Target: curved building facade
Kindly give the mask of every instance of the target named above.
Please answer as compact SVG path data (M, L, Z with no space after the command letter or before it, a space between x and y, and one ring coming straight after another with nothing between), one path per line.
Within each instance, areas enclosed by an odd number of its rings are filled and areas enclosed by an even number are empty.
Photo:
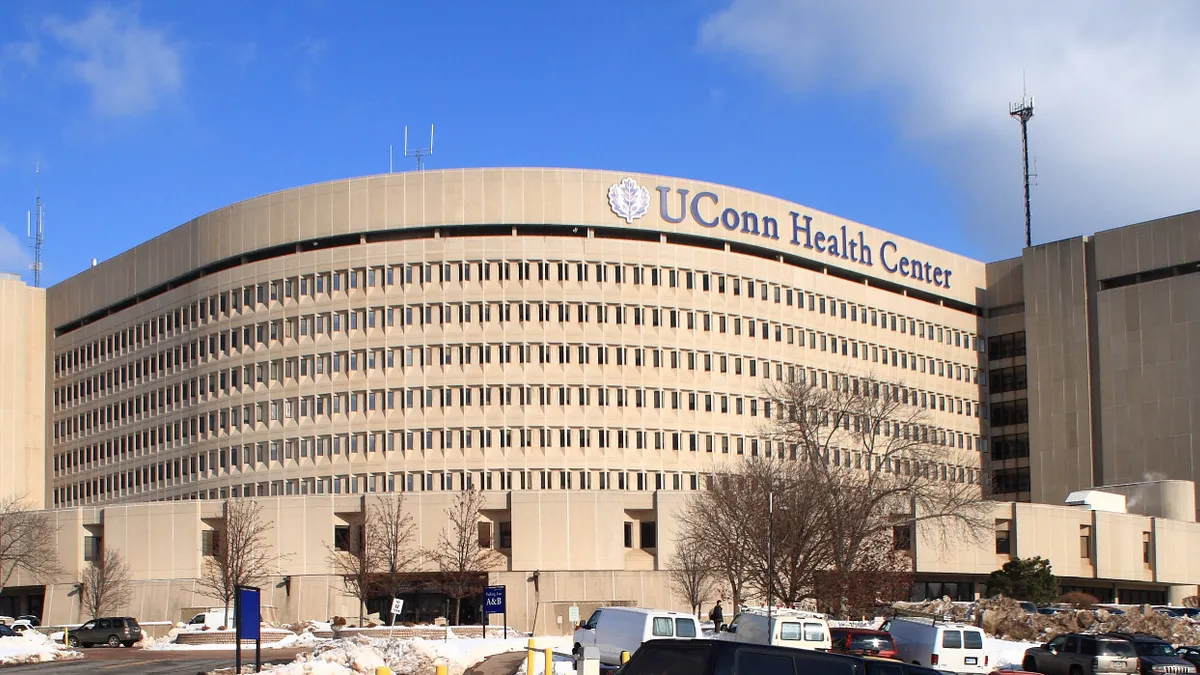
M771 408L762 391L768 381L801 376L835 387L840 376L872 376L903 384L906 402L929 409L927 434L947 449L939 478L978 483L987 434L981 300L985 264L774 198L718 185L659 176L562 169L479 169L396 174L332 182L278 192L213 211L48 289L47 308L52 335L52 439L50 503L58 507L150 500L445 490L694 490L714 465L740 456L791 451L761 438Z

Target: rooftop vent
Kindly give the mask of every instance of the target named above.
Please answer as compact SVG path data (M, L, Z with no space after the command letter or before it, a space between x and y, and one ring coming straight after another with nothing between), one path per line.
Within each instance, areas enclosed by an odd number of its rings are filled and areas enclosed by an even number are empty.
M1127 513L1125 495L1097 490L1082 490L1070 493L1066 499L1066 505L1082 508L1092 511L1098 511L1118 513Z

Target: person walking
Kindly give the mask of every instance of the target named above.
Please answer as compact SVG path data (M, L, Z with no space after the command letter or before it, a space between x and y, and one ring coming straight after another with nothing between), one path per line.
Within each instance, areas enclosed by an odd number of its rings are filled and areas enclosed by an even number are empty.
M719 598L709 615L709 619L713 621L714 626L713 631L715 633L719 632L723 623L723 610L721 605L721 601Z

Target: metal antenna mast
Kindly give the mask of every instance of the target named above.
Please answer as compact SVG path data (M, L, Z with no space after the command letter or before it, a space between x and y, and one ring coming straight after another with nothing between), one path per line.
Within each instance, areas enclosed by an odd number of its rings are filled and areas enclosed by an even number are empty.
M434 144L434 125L431 124L431 129L430 144L428 148L417 147L410 149L407 144L408 138L408 129L405 125L404 157L414 157L416 160L416 167L418 171L423 170L423 157L432 155Z
M1010 116L1017 119L1020 123L1021 127L1024 173L1025 221L1025 245L1028 249L1031 245L1031 217L1030 194L1030 177L1027 129L1028 122L1034 115L1034 102L1032 96L1026 101L1024 97L1020 103L1010 105Z
M42 268L42 251L44 243L44 208L40 196L40 163L35 165L36 190L35 195L35 213L33 217L34 223L30 222L30 215L27 211L27 236L34 251L34 262L29 266L33 273L35 287L40 287L40 275Z

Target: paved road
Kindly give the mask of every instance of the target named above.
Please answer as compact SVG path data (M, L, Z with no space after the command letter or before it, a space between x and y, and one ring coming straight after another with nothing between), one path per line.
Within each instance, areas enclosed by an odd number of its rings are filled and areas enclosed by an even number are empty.
M193 675L223 668L232 671L234 655L232 651L155 651L132 649L93 648L83 650L87 657L82 660L4 667L0 667L0 675L32 674L55 675L90 675L94 674L117 675ZM284 649L280 650L264 650L262 656L264 665L271 663L289 663L302 649ZM253 664L253 651L243 652L243 660Z

